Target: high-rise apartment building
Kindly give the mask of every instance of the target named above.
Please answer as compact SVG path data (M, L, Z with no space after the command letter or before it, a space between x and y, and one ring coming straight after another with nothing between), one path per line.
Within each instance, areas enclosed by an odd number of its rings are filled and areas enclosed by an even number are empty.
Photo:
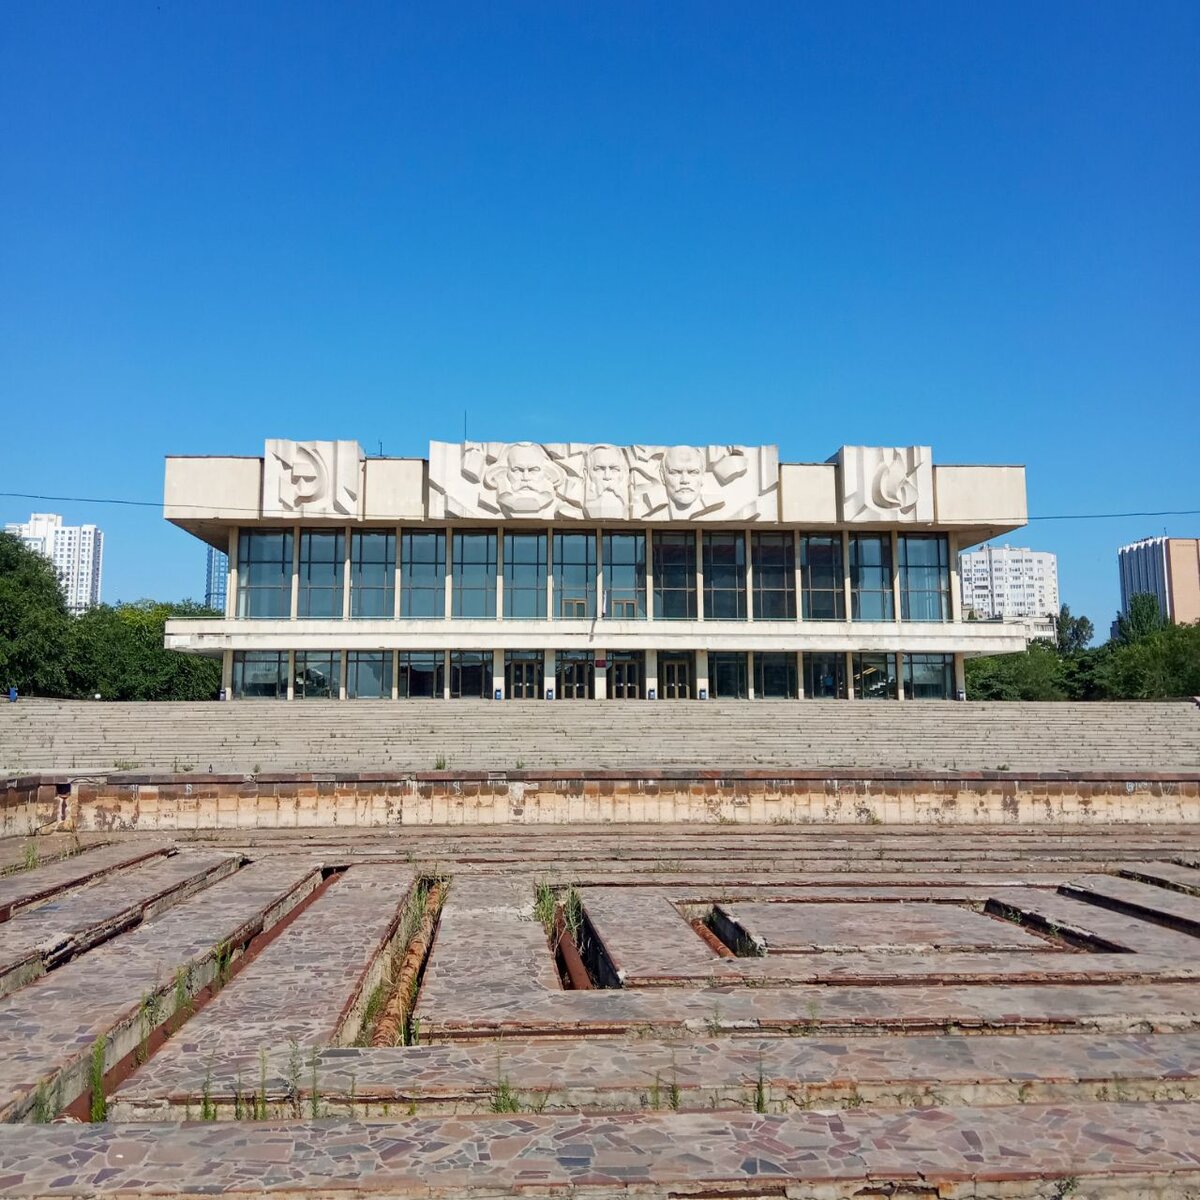
M1057 614L1060 605L1056 554L1018 547L990 545L960 554L960 567L963 608L982 620L1039 617Z
M1200 538L1174 538L1161 536L1149 538L1118 548L1118 561L1120 573L1122 612L1128 616L1132 596L1143 593L1155 595L1164 618L1182 624L1200 621Z
M70 612L77 614L100 602L104 534L96 525L65 526L59 514L33 513L27 523L7 523L5 531L19 536L25 544L51 561L59 577Z
M228 566L228 555L210 545L207 549L207 559L204 598L205 607L224 613L226 606Z

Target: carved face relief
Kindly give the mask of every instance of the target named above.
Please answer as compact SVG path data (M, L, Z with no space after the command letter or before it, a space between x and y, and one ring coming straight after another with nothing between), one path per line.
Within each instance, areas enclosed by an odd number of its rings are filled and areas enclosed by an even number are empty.
M562 475L541 446L533 443L517 443L507 447L499 462L488 472L487 481L496 487L498 506L504 514L514 516L540 514L554 503L556 485L561 482Z
M662 475L671 509L676 514L685 514L700 501L705 462L699 451L690 446L675 446L668 448L662 459Z
M586 517L594 519L622 519L628 515L629 493L629 469L621 450L612 445L598 445L591 448L587 455L587 462L583 510Z
M309 503L323 499L329 492L329 470L320 453L314 448L298 444L291 462L281 461L283 469L280 480L279 499L282 506L293 509L299 508Z
M357 511L360 486L361 449L355 441L320 441L298 442L288 439L270 439L265 443L262 515L283 517L300 514L308 516L353 516Z

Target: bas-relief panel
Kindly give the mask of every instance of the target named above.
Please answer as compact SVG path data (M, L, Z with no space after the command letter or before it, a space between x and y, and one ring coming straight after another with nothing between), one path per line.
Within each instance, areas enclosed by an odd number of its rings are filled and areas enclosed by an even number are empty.
M429 518L436 519L453 517L665 521L778 521L778 452L776 446L616 446L607 444L452 443L431 442L429 465Z
M934 513L932 450L926 446L888 447L843 446L837 454L841 489L842 519L846 522L933 522Z
M270 518L358 516L361 487L362 450L356 441L295 441L287 439L268 439L265 444L262 508L263 517Z

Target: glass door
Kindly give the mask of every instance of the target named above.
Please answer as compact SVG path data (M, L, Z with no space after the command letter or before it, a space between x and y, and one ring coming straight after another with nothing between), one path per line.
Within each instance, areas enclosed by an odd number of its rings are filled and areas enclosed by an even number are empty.
M609 666L609 698L632 699L640 699L643 693L643 658L641 653L624 656L611 656Z
M692 699L692 675L693 663L692 656L688 654L659 654L660 694L663 699Z

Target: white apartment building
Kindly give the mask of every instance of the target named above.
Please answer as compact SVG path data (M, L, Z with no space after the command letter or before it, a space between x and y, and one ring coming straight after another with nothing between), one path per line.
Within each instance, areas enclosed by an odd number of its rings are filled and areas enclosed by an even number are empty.
M1059 613L1060 605L1056 554L1020 547L988 545L960 554L960 568L963 609L973 611L977 618L983 620L1045 617Z
M6 524L6 531L21 538L26 545L52 562L62 585L70 612L77 614L100 602L104 534L96 525L64 526L61 515L48 513L32 513L28 522Z

